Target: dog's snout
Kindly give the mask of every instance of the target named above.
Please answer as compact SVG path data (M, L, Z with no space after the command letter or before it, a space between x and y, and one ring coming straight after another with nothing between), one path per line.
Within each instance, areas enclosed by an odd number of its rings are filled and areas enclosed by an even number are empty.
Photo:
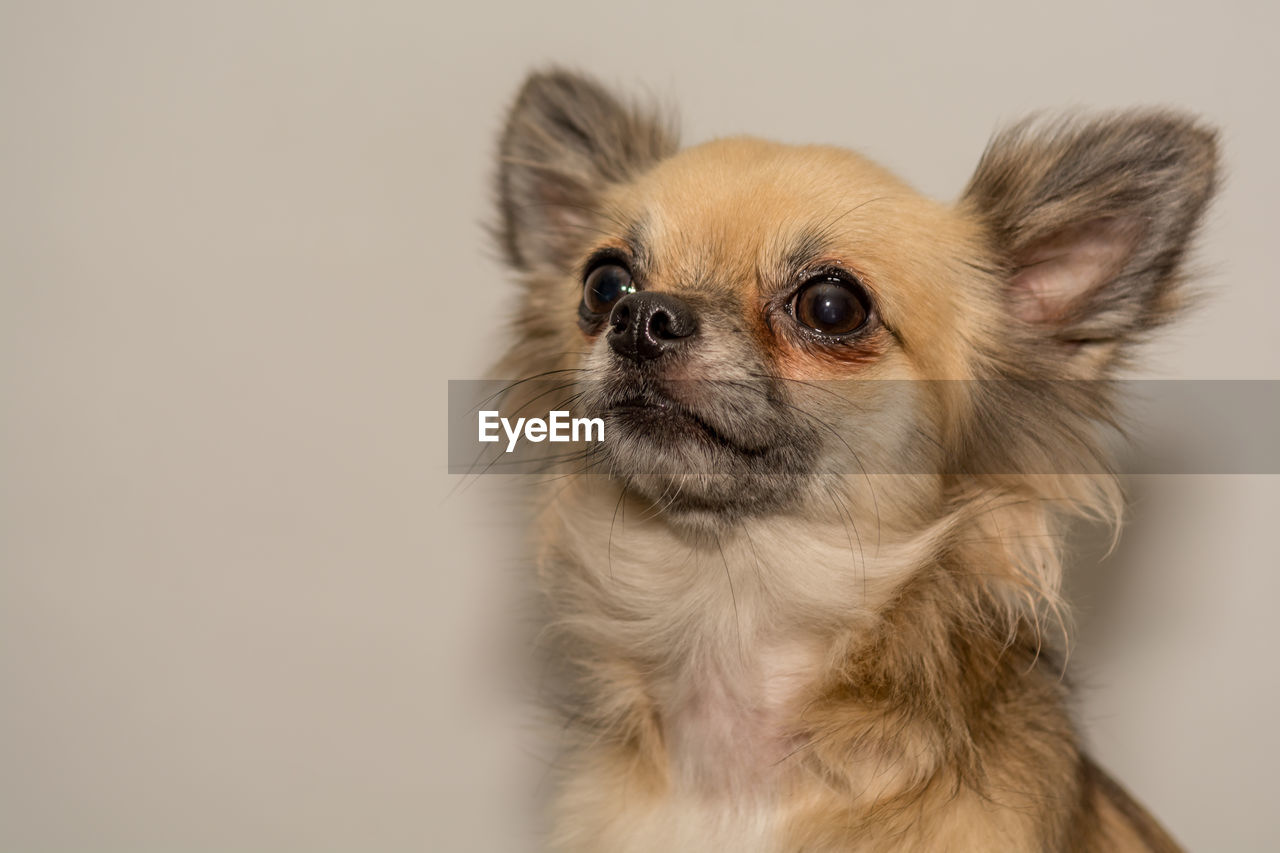
M609 319L608 342L614 351L625 358L639 362L655 359L680 347L697 331L697 318L691 307L681 299L670 294L641 291L626 296L615 304Z

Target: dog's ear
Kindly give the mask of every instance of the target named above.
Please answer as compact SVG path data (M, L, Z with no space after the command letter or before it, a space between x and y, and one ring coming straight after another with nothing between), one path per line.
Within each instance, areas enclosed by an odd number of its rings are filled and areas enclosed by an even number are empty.
M509 264L520 270L549 269L564 272L573 264L572 248L582 243L594 220L605 214L598 209L600 191L611 183L627 181L675 151L676 145L670 126L652 113L627 106L589 78L562 71L534 72L524 83L509 114L500 143L498 185L500 212L498 237Z
M986 223L1004 268L1005 305L1010 315L1049 349L1042 354L1078 376L1100 377L1129 343L1170 318L1180 304L1178 286L1186 250L1215 187L1217 167L1216 133L1187 116L1165 111L1133 111L1089 119L1027 120L996 136L981 159L962 201Z

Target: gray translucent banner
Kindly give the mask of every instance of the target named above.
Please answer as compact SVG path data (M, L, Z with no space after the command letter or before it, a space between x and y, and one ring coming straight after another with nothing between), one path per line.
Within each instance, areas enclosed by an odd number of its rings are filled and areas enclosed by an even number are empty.
M565 371L529 380L450 380L448 384L448 472L455 474L643 474L647 457L675 453L780 453L788 442L808 445L827 473L880 474L1280 474L1280 380L956 381L668 381L637 396L574 379L577 372ZM618 440L632 441L629 453L615 453Z

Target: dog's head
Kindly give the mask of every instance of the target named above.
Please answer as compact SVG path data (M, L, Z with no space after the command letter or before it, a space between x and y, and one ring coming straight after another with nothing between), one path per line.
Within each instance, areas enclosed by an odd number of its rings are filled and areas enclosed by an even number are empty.
M1177 308L1184 252L1215 185L1214 134L1186 116L1158 110L1025 122L995 137L958 204L927 200L888 172L848 150L731 138L679 150L668 125L578 76L556 72L531 76L517 97L501 141L499 238L506 258L526 281L505 370L515 378L564 371L574 385L574 409L606 420L605 437L593 466L679 527L724 527L759 516L828 512L833 494L855 502L874 499L849 493L868 475L899 475L880 492L877 519L935 519L951 495L975 493L974 477L1033 472L1044 476L1092 462L1098 450L1092 427L1111 415L1104 382L1143 333L1167 320Z

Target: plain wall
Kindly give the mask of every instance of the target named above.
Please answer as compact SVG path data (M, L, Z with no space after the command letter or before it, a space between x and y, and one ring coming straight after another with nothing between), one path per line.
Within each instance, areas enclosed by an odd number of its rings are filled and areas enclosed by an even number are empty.
M1197 112L1222 127L1228 179L1200 243L1210 300L1148 353L1144 376L1280 379L1275 201L1280 192L1275 5L1259 3L862 4L648 3L70 3L0 2L0 851L531 851L550 750L524 697L537 680L523 662L526 571L497 477L464 489L445 470L445 380L480 377L499 348L514 292L481 228L490 211L493 143L506 106L527 69L554 61L679 106L686 142L734 132L856 147L937 197L955 197L994 127L1040 107L1171 104ZM1279 704L1273 603L1280 597L1279 477L1180 477L1134 481L1133 522L1116 554L1078 569L1080 714L1096 754L1194 850L1248 851L1280 848L1275 810Z

